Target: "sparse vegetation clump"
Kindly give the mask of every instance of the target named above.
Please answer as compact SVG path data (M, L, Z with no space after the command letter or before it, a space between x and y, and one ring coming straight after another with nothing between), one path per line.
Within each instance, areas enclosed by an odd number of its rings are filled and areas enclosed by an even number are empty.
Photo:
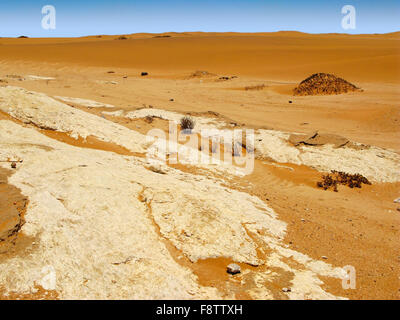
M122 35L117 38L115 39L118 40L125 40L129 39L125 36Z
M187 131L191 132L194 128L195 126L195 122L192 117L188 116L185 116L180 119L180 123L181 129Z
M154 118L154 116L148 115L147 115L144 120L145 120L145 122L149 123L149 124L153 122Z
M325 189L323 190L333 189L333 191L338 192L337 186L340 184L345 185L351 188L361 188L362 184L366 184L371 185L371 182L365 177L360 174L349 174L344 172L340 172L333 170L330 174L322 175L322 181L317 182L317 187Z
M360 90L359 88L347 81L332 74L322 73L316 73L301 82L297 87L293 89L293 94L301 96L312 95L325 95L340 94Z
M245 89L246 91L251 90L262 90L266 87L265 84L259 84L261 85L246 86Z

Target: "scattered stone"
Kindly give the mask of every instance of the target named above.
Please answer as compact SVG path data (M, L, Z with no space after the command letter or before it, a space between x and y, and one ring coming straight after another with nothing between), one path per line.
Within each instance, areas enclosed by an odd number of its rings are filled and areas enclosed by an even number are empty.
M345 80L336 76L332 74L322 73L316 73L301 82L297 87L293 89L293 94L302 96L311 95L328 95L346 93L352 91L357 91L361 89Z
M291 292L291 289L289 288L284 287L283 289L282 287L282 291L285 292Z
M327 259L329 258L325 256L321 256L321 258L326 260Z
M240 266L234 263L227 265L227 273L228 273L233 275L241 272L241 270Z
M288 101L291 105L292 101L291 100Z
M397 197L394 201L394 203L400 203L400 196L398 199Z
M400 211L400 208L395 209L398 211Z
M16 169L17 164L15 163L17 162L12 162L11 164L11 168Z
M8 78L13 79L20 81L26 80L24 78L24 77L17 75L10 74L5 76Z
M121 36L115 39L116 40L125 40L129 39L125 36Z
M115 71L108 71L107 73L111 74L115 73Z
M207 71L197 70L199 71L196 71L189 76L193 78L199 77L208 76L215 76L215 74L210 73Z
M160 167L153 166L149 166L148 168L149 170L159 174L165 174L167 173L163 171L163 169L162 171Z
M174 100L172 97L169 101L173 102Z
M147 76L148 74L148 72L141 72L141 76Z
M145 122L149 123L149 124L153 122L154 118L154 116L148 115L144 118Z

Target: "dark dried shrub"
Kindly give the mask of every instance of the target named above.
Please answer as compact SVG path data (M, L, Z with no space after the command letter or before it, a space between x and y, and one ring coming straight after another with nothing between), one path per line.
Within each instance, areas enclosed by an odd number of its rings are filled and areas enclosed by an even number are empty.
M148 123L152 123L154 119L154 116L148 115L145 117L145 121Z
M195 126L195 121L189 116L184 116L184 117L180 119L180 125L182 130L186 130L190 132Z
M338 184L345 185L351 188L361 188L362 184L366 184L371 185L371 182L365 177L360 174L349 174L344 172L340 172L333 170L330 174L326 175L322 175L322 181L317 182L317 187L322 188L325 190L332 189L336 192L338 192L337 188Z
M265 84L259 84L261 85L246 86L245 89L246 91L251 90L262 90L266 87Z

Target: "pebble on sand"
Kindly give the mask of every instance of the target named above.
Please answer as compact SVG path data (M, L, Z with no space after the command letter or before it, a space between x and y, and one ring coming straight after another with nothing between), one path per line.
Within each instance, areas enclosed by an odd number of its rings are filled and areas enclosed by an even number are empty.
M239 265L232 263L227 266L227 271L228 273L233 275L241 272L241 269Z

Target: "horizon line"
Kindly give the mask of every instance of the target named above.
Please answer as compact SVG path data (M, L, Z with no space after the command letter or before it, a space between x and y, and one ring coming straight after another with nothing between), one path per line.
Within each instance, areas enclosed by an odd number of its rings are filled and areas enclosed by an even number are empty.
M140 32L128 33L106 34L92 34L76 36L50 36L46 37L40 36L27 36L23 34L16 36L0 36L0 38L19 39L17 38L25 37L33 39L61 38L83 38L87 37L110 36L125 36L143 34L147 34L152 35L173 33L177 34L194 33L207 33L211 34L215 33L226 34L230 33L243 34L258 34L273 33L286 32L299 33L313 35L347 35L351 36L368 35L387 35L391 34L400 33L400 30L393 31L381 33L373 33L375 32L367 33L357 33L335 32L324 32L320 33L316 32L307 32L296 30L280 30L276 31L257 31L253 32L237 31L175 31L153 32Z

